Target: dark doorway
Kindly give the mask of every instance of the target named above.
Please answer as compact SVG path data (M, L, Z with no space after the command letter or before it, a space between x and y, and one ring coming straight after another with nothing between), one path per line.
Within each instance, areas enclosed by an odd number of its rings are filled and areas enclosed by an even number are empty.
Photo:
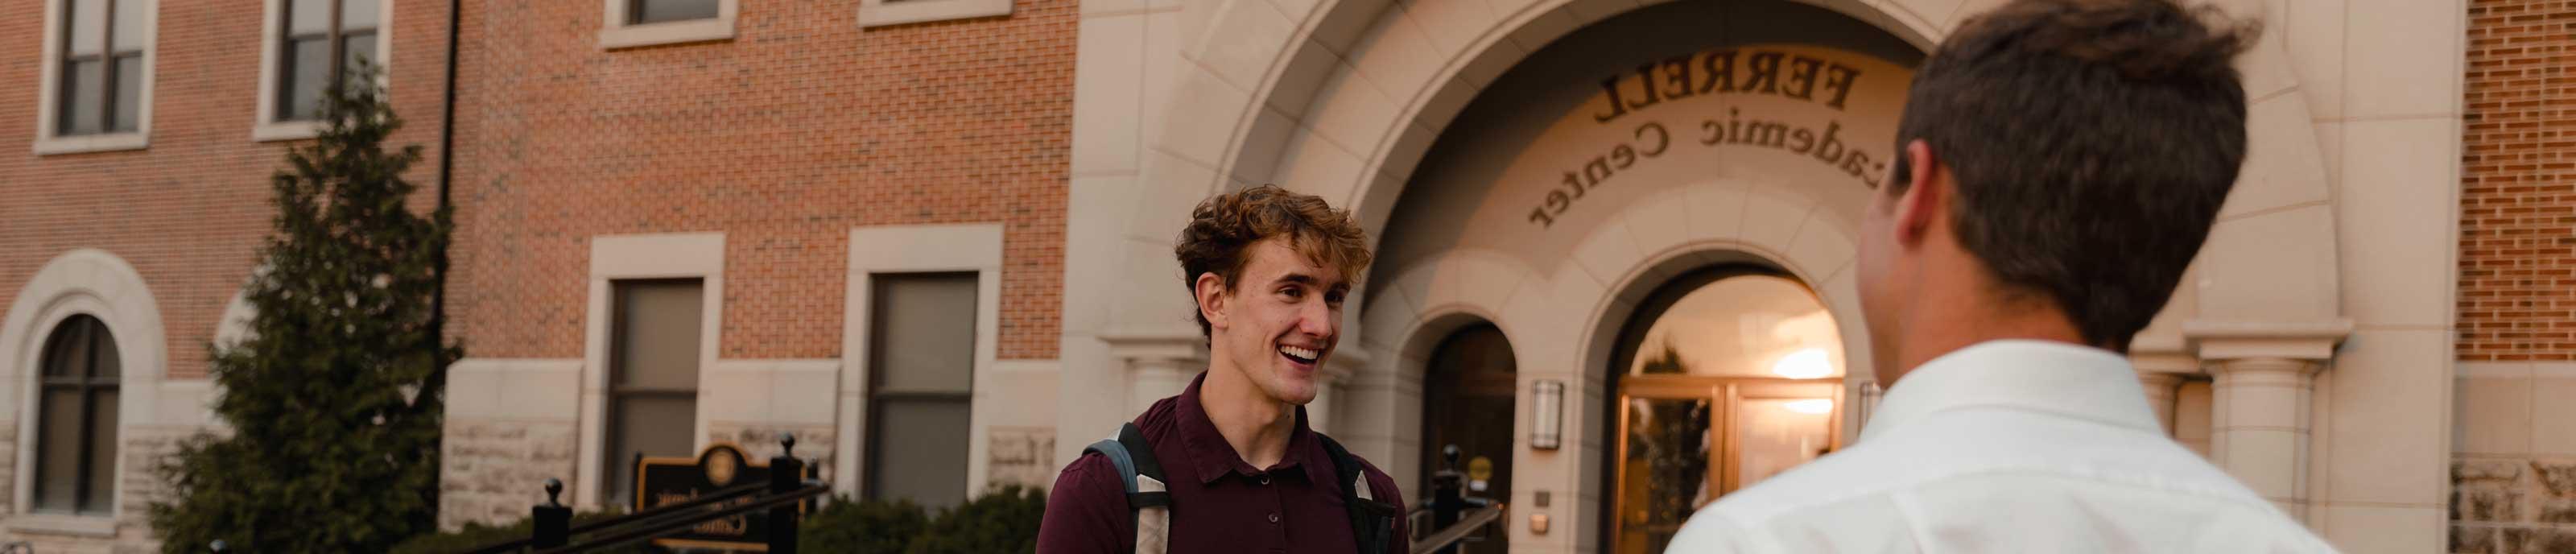
M1461 450L1457 469L1470 473L1465 496L1490 498L1497 502L1509 502L1515 429L1516 361L1508 340L1497 327L1489 323L1478 323L1459 330L1442 340L1429 357L1424 383L1423 450L1419 483L1432 483L1432 475L1443 467L1442 448L1453 444ZM1505 552L1508 544L1497 540L1463 545L1458 552Z

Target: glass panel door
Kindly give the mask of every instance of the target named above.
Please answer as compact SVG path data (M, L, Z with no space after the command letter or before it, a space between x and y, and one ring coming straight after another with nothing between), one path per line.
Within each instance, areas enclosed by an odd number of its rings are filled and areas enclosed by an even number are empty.
M1618 552L1644 554L1661 552L1696 509L1715 498L1719 443L1711 433L1717 426L1716 398L1703 387L1696 396L1663 391L1623 394L1620 449L1617 486Z
M1613 510L1617 524L1611 551L1623 554L1650 554L1662 552L1691 515L1712 501L1827 453L1838 444L1840 384L1832 379L1713 378L1680 376L1632 376L1622 380L1621 407Z

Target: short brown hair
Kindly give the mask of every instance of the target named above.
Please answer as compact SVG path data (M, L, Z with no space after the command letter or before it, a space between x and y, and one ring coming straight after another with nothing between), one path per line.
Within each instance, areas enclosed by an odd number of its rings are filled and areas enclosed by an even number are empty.
M1320 196L1295 193L1273 185L1265 185L1209 198L1194 208L1190 221L1181 233L1174 251L1184 270L1184 286L1195 297L1197 276L1213 272L1232 291L1248 258L1245 250L1261 240L1284 237L1290 247L1319 264L1337 265L1345 281L1354 281L1373 259L1365 241L1365 233L1346 210L1334 209ZM1194 308L1192 314L1204 336L1212 336L1209 322Z
M2247 148L2247 94L2231 61L2254 41L2260 26L2233 20L2209 7L2187 8L2172 0L2020 0L1965 21L1926 61L1914 78L1898 134L1898 151L1921 139L1955 176L1957 194L1950 213L1961 246L1979 258L2010 295L2043 294L2064 308L2086 342L2120 351L2160 310L2203 243L2238 174ZM1886 194L1903 194L1910 171L1901 155Z

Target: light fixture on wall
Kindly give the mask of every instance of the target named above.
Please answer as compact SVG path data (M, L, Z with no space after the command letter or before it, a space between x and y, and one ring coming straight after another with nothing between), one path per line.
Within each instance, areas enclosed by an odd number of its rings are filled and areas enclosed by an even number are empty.
M1559 448L1561 441L1562 409L1564 393L1564 382L1555 380L1539 380L1533 383L1531 446L1536 449L1551 450Z

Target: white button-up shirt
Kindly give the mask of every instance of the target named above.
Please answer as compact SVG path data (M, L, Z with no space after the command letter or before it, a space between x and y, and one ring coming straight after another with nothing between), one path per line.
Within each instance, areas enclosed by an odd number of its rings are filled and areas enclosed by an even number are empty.
M2333 552L2327 544L2201 456L2171 440L2161 429L2126 358L2108 351L2043 341L1994 341L1967 347L1921 365L1892 386L1854 445L1724 497L1696 513L1670 544L1668 552L1889 553L2288 553Z

